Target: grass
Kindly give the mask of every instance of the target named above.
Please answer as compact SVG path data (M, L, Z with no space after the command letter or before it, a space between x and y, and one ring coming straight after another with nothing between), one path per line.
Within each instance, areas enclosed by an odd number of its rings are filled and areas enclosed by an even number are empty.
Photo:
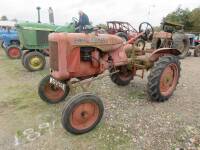
M145 99L146 95L146 93L142 90L134 89L136 90L133 90L129 92L129 96L130 100L136 100Z

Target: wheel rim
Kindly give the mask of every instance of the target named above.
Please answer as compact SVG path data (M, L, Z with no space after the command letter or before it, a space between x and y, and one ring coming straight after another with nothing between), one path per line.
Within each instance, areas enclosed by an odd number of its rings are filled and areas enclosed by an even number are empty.
M177 83L179 74L177 65L173 63L174 64L169 64L164 70L161 76L160 81L160 91L162 95L167 96L171 94L175 88Z
M41 58L37 56L32 56L34 57L30 58L30 66L34 69L39 69L43 66L43 62L42 58Z
M12 49L11 47L8 51L9 56L12 58L16 58L20 57L20 50L18 48L14 47Z
M61 97L63 97L65 92L59 87L54 86L56 85L50 84L48 81L44 87L44 93L46 97L50 100L55 102L60 100Z
M70 115L70 123L72 127L77 129L78 130L83 130L88 128L92 126L98 119L100 111L98 106L95 102L87 101L89 102L82 103L75 106L72 111Z

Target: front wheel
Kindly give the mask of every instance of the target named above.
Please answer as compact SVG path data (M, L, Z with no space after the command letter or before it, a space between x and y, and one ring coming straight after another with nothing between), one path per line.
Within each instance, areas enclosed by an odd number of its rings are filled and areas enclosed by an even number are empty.
M50 83L50 77L52 76L48 75L42 79L39 84L38 93L38 94L42 100L48 103L53 104L58 103L64 100L65 100L65 99L69 93L70 89L69 86L66 85L65 91L63 91L63 89Z
M114 69L114 68L110 70L111 75L110 76L110 77L112 81L113 82L118 85L120 86L124 86L128 85L133 78L133 74L131 70L129 70L127 66L121 66L119 67L118 67ZM116 71L118 71L120 72L112 73Z
M24 56L24 60L23 63L25 68L29 71L35 71L42 70L45 66L46 63L45 56L39 52L35 51L31 52L30 52Z
M6 52L7 56L11 59L20 59L22 54L21 49L16 45L12 45L6 48Z
M152 67L149 77L148 75L148 77L147 92L151 100L162 102L169 99L170 97L173 93L178 83L178 82L180 75L180 64L179 59L175 56L170 55L166 56L160 57L158 61L154 63L153 69Z
M94 128L96 127L96 126L100 121L103 115L104 109L103 103L99 97L93 94L89 93L82 93L80 94L75 96L70 99L64 108L63 112L62 113L62 124L65 129L69 132L75 134L82 134L90 131Z

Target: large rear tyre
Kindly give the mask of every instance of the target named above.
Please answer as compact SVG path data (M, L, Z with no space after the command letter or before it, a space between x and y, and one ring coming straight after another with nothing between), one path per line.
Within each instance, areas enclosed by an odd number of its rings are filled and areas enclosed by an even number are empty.
M200 57L200 45L199 45L195 47L194 52L194 57Z
M188 36L183 33L176 32L178 33L174 33L172 36L173 41L172 48L174 48L178 49L181 53L179 56L180 59L184 59L187 55L189 51L190 44L190 40L189 40Z
M48 103L53 104L58 103L65 100L65 99L69 93L70 90L69 86L66 85L65 91L63 91L63 89L50 83L50 77L52 76L48 75L42 79L39 84L38 93L38 94L42 100Z
M12 45L6 48L6 52L7 56L11 59L20 59L22 54L21 49L16 45Z
M23 64L24 62L24 67L29 71L37 71L42 70L45 66L46 63L45 56L39 52L35 51L31 52L30 52L24 56L24 60Z
M112 73L118 70L120 71L116 73L110 75L111 81L120 86L124 86L128 85L133 78L133 74L132 71L127 68L127 66L119 66L121 67L114 68L110 70L110 73Z
M89 93L82 93L80 94L75 96L70 99L65 106L63 111L62 114L62 119L61 119L63 127L69 132L75 134L82 134L90 131L96 127L96 126L100 121L103 115L104 109L103 103L99 97L93 94Z
M24 50L22 53L21 60L22 65L25 67L25 55L26 55L30 52L28 50Z
M152 49L156 49L161 48L161 39L159 38L153 38L152 41L151 47Z
M162 102L169 99L173 93L178 83L178 82L180 75L180 64L179 59L175 56L170 55L166 56L160 57L158 61L154 63L153 69L152 67L149 77L148 75L148 77L147 92L151 100L159 102Z
M138 39L135 41L135 45L141 50L144 50L145 46L145 41L142 39Z

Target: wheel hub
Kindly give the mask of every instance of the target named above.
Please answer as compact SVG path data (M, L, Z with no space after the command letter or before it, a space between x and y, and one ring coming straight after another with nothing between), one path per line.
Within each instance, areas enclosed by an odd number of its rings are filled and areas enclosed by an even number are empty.
M32 57L30 60L30 64L32 67L36 69L41 67L42 65L42 61L39 57L35 56L36 57Z
M167 66L164 70L161 76L160 81L160 92L165 96L169 95L171 92L172 94L172 92L176 86L178 78L178 69L176 65L175 64L171 64Z
M20 53L18 48L11 48L9 51L9 55L14 58L16 58L20 56Z
M49 83L46 83L45 87L44 88L44 92L47 97L53 101L57 101L61 97L64 95L64 91L60 88L53 85Z
M72 114L71 112L70 120L72 127L79 129L79 130L84 129L89 127L93 124L94 124L98 117L99 113L99 109L96 103L92 102L85 102L87 103L83 103L79 105L74 108Z

